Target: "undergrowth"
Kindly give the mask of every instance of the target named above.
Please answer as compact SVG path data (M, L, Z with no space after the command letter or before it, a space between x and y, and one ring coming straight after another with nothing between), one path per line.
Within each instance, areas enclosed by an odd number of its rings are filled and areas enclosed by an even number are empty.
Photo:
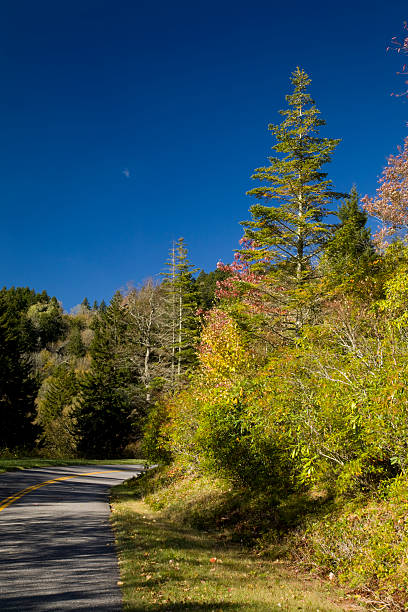
M154 470L128 482L127 487L133 494L143 499L165 519L181 525L216 533L219 541L240 543L255 550L258 556L274 560L284 559L294 566L347 588L348 592L376 609L407 610L408 601L408 483L402 478L393 481L374 497L362 496L353 500L335 499L322 492L312 491L290 495L285 499L277 499L268 490L256 494L232 486L228 481L185 471L175 465Z
M291 557L305 567L319 571L330 571L337 582L365 596L366 600L383 609L408 610L408 484L405 478L396 478L388 487L384 485L377 495L368 498L350 501L334 508L332 512L326 514L319 519L315 517L308 517L300 529L289 535L287 539L290 543Z
M234 516L237 525L242 523L244 511L239 505L239 492L233 491L220 481L213 483L205 478L170 470L147 474L115 488L112 497L112 519L118 547L125 610L131 612L146 610L166 612L227 612L267 612L278 611L339 612L349 610L364 610L363 606L344 597L344 592L327 583L297 570L286 561L259 554L257 549L232 540ZM228 519L230 523L229 529L222 528L221 536L215 527ZM145 493L150 505L141 499Z

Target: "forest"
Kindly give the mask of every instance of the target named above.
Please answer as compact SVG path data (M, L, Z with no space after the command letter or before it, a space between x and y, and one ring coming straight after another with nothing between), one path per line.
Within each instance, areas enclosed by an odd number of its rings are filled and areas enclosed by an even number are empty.
M83 457L90 458L143 457L162 466L155 485L149 483L151 497L159 505L193 483L212 482L212 521L272 551L295 556L297 561L322 572L400 610L408 602L407 544L408 384L408 137L386 163L374 197L359 194L357 184L347 193L337 192L327 170L340 140L321 135L325 122L311 95L311 80L300 67L293 72L281 123L268 125L274 144L265 166L254 169L248 220L242 221L243 234L232 263L219 263L213 272L199 271L189 259L187 244L183 238L172 244L161 275L125 292L117 292L109 304L90 304L86 297L73 314L65 313L56 297L24 287L3 288L0 292L0 448L3 455L33 453L48 457ZM153 489L165 483L169 492L161 495Z

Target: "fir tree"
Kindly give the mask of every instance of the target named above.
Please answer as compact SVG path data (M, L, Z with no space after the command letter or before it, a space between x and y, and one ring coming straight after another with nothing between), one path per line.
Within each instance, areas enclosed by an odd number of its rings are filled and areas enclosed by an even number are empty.
M165 279L163 283L167 304L165 331L165 346L170 356L170 377L172 385L179 385L182 374L195 362L195 348L198 332L196 314L198 299L193 274L197 271L190 263L188 259L188 252L183 237L173 244L167 263L168 271L162 274Z
M209 310L214 304L218 284L222 282L232 275L228 270L217 269L208 273L201 270L196 280L196 285L199 303L199 307L205 310Z
M340 207L338 213L340 224L336 227L333 237L327 244L322 262L322 267L326 274L330 285L342 285L346 282L360 280L368 275L372 270L373 260L377 257L371 237L370 229L366 227L367 219L367 214L359 208L359 196L356 188L354 185L349 196Z
M321 169L323 165L330 161L332 153L341 140L318 137L318 131L325 123L307 90L311 81L305 72L298 67L292 76L293 93L285 96L290 108L279 112L285 118L280 125L269 124L268 128L275 137L277 142L271 149L282 155L269 158L270 166L256 169L252 178L259 180L264 184L247 192L262 202L279 200L277 205L255 204L249 209L254 220L241 223L245 228L245 237L255 242L255 248L250 255L246 254L253 262L279 264L285 263L300 282L308 272L313 257L319 253L326 241L328 229L325 218L328 213L326 206L334 199L344 196L331 190L332 183Z
M85 356L86 352L86 348L83 342L81 335L81 331L79 326L75 324L72 328L67 341L66 348L67 353L75 357L81 357Z
M298 334L303 324L305 307L305 281L310 280L315 262L327 240L329 229L326 218L329 213L327 207L331 201L344 195L332 191L332 183L321 167L331 160L331 155L341 140L319 137L319 129L326 124L307 90L311 81L304 71L297 67L292 76L293 93L286 96L288 108L279 112L284 118L281 124L269 124L269 128L277 142L272 148L278 155L269 157L270 166L257 168L252 178L260 181L261 185L247 192L261 202L251 206L252 220L241 223L245 228L244 243L251 246L240 251L238 255L251 264L253 272L280 275L279 284L282 285L282 273L292 289L293 304L284 306L284 311L293 310L294 326Z
M37 400L37 416L35 422L43 430L39 440L53 456L74 456L76 452L75 423L73 418L74 402L79 390L79 376L74 370L64 365L60 365L55 370L52 375L44 381Z
M11 448L33 444L36 431L32 424L34 413L34 401L38 386L37 381L31 373L30 363L24 351L24 342L21 335L20 314L14 310L13 303L7 303L7 295L3 293L0 297L0 429L0 447L6 447Z
M111 457L119 455L129 441L132 427L131 418L131 408L126 389L129 378L127 371L121 364L118 356L123 345L126 328L126 311L122 306L123 297L117 292L105 312L101 312L94 323L95 334L90 349L92 360L90 371L86 373L80 384L79 400L75 414L78 440L78 450L82 455L90 457Z

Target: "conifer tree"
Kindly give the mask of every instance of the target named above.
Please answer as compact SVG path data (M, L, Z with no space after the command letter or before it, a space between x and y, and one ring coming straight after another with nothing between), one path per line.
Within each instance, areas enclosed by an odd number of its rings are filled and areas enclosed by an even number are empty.
M0 296L0 447L6 447L10 448L32 444L36 433L36 428L33 427L32 422L34 415L34 401L38 386L38 382L32 374L29 361L24 351L24 343L22 339L20 328L20 313L15 311L12 302L7 303L7 294L3 292Z
M45 380L36 401L37 405L37 414L35 422L43 430L39 440L53 456L74 456L76 452L76 446L75 427L73 418L74 402L79 390L79 375L70 367L65 364L57 367L51 376Z
M66 346L66 350L68 354L76 357L81 357L85 356L86 352L86 348L82 339L81 334L81 329L77 326L73 326L69 335L68 340Z
M117 292L105 312L100 313L95 322L94 327L95 334L90 349L92 360L90 371L86 373L80 384L79 399L75 415L77 424L78 450L82 455L93 457L111 457L119 454L128 442L132 427L130 402L126 390L126 384L129 378L128 372L122 367L118 358L124 340L126 328L126 311L122 306L123 297Z
M366 227L367 215L359 206L359 195L354 185L349 196L339 208L338 215L340 223L335 230L333 237L327 244L322 262L322 268L326 273L330 285L340 285L351 280L359 280L366 276L372 269L373 260L377 257L371 237L370 229Z
M305 283L311 279L316 260L328 238L329 228L326 218L329 213L327 207L332 200L345 195L333 191L331 182L321 167L331 160L331 155L341 140L319 137L319 129L326 124L307 90L311 82L307 74L298 67L292 74L293 93L286 96L289 108L279 111L284 120L279 124L272 124L268 126L276 141L272 148L277 155L269 157L270 165L256 169L252 178L261 181L260 185L247 193L260 201L251 207L252 220L243 222L245 230L243 241L245 247L238 254L245 261L250 263L252 272L267 274L270 281L278 276L278 286L286 282L289 290L283 297L280 289L281 310L289 322L293 319L294 330L299 334L304 322L305 312L310 310L310 290L306 290Z
M320 253L328 235L328 227L325 219L328 213L327 206L333 199L345 196L332 191L332 184L321 167L331 160L331 155L341 140L318 137L319 129L326 124L307 90L311 81L304 71L298 68L292 74L293 93L286 96L288 108L279 112L284 118L281 124L270 124L268 128L277 140L272 148L278 155L269 157L270 166L257 168L252 178L261 181L261 185L247 192L261 202L251 206L252 220L241 223L245 228L245 238L253 242L254 248L243 252L246 258L256 264L256 268L269 270L274 266L282 266L299 284L308 276L313 258Z
M208 273L201 270L196 280L196 285L199 302L199 306L201 309L208 310L214 305L218 284L226 280L231 274L228 270L222 269L217 269Z
M167 307L165 329L165 345L170 357L170 378L172 385L179 385L182 373L195 362L195 347L198 333L196 315L198 299L193 274L198 271L190 263L188 259L188 251L183 238L179 238L177 242L173 243L167 263L168 271L162 274L164 279L163 285L166 297Z

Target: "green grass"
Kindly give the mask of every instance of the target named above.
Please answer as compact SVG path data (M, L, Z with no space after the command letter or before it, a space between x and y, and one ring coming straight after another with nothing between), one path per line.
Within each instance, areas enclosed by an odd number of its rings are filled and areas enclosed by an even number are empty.
M121 490L122 500L127 490L129 498L138 495L154 510L160 512L160 520L167 523L217 534L218 547L222 540L227 547L237 542L253 550L264 559L285 561L298 569L300 574L311 573L318 578L344 589L358 601L376 610L408 610L408 478L401 476L386 483L374 494L359 494L351 498L340 497L334 498L320 489L288 494L286 498L278 499L269 491L255 491L239 488L226 480L184 470L179 466L173 465L145 472L141 477L125 482Z
M49 466L89 465L114 464L145 464L146 461L138 459L105 459L101 460L79 459L47 459L35 457L7 458L0 458L0 473L2 472L44 467Z
M214 533L197 530L150 508L130 486L122 485L113 489L112 506L112 520L118 545L125 612L155 611L168 612L267 612L286 611L335 612L366 609L345 598L344 594L328 582L324 582L301 573L284 562L261 556L241 545L223 541Z

